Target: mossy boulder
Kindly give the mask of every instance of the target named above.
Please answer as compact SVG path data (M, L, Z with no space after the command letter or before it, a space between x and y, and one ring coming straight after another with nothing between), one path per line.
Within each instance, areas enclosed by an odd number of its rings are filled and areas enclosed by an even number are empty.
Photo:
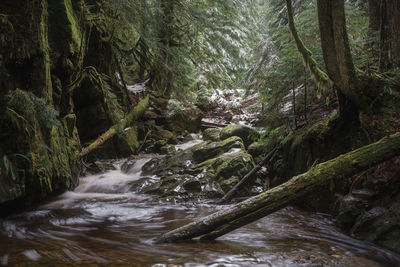
M170 156L159 159L152 160L143 166L142 170L145 175L157 175L161 180L151 184L147 182L148 186L143 188L143 193L154 194L162 196L176 196L188 198L199 198L221 197L227 191L255 166L252 157L244 150L244 146L240 137L235 136L220 142L204 142ZM251 186L243 190L244 194L250 194Z
M201 143L197 145L192 148L193 154L193 159L197 162L202 162L208 159L212 158L221 154L229 151L230 149L235 148L244 149L244 147L243 142L241 138L236 136L232 136L232 137L226 139L220 142L209 142L211 141Z
M168 144L166 145L161 147L160 150L160 154L163 155L172 154L176 152L176 147L173 145Z
M172 132L168 130L167 130L160 126L155 125L151 128L153 128L151 136L156 139L159 140L165 140L168 142L176 142L176 135Z
M220 140L224 140L230 137L235 136L241 137L246 147L248 146L255 141L260 137L260 135L257 130L254 129L248 126L242 125L237 125L231 124L222 129L220 133Z
M206 141L220 141L220 135L221 129L217 128L207 128L202 132L203 138Z

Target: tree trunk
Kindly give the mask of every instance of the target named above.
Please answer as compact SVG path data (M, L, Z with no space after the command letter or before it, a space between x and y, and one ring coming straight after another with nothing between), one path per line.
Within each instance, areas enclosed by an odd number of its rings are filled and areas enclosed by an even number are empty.
M328 0L318 0L318 16L323 54L325 63L329 76L335 84L339 102L339 112L342 119L348 121L358 121L358 110L365 108L366 102L362 93L358 86L358 81L354 66L348 41L344 7L344 0L338 0L334 1Z
M97 148L116 134L122 131L134 121L138 119L143 115L149 104L149 96L145 97L147 98L142 99L134 109L123 119L117 124L113 126L88 146L81 150L80 157L84 156Z
M220 236L259 219L288 205L306 196L319 191L324 188L329 186L334 183L351 176L400 154L400 132L365 146L313 167L307 172L297 176L285 183L281 185L235 205L230 208L226 208L186 225L165 234L155 241L159 243L168 242L175 242L181 240L186 240L205 235L203 239L214 239Z
M400 1L396 0L369 0L369 15L370 21L369 26L370 34L375 37L372 47L379 47L379 66L383 72L392 68L400 67Z

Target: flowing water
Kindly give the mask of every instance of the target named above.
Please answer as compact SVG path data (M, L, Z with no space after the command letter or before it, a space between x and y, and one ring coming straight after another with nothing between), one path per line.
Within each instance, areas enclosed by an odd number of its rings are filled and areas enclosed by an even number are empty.
M130 183L140 178L140 167L151 158L146 157L138 159L130 173L123 173L119 170L109 171L104 174L83 177L75 191L66 193L35 209L5 218L0 220L0 265L37 266L96 265L137 266L319 266L400 266L400 257L370 244L352 239L335 228L329 216L302 211L292 207L284 209L212 242L193 241L174 244L154 244L153 239L166 232L224 207L215 205L210 202L177 203L158 199L153 196L143 195L130 191Z

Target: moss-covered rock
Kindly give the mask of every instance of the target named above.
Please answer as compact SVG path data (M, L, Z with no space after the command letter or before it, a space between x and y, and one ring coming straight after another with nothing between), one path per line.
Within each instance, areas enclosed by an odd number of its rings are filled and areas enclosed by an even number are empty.
M161 147L160 150L160 154L163 155L172 154L176 152L176 147L173 145L168 144L166 145Z
M18 194L14 194L14 197L23 197L26 203L30 203L44 198L50 195L64 191L73 186L76 180L79 169L78 152L80 147L79 140L76 135L76 128L73 116L65 117L63 125L57 118L57 112L49 105L44 100L24 91L18 89L7 95L7 111L5 119L2 123L8 125L9 129L5 132L6 136L6 144L3 139L1 144L4 155L8 161L8 170L16 170L8 172L8 176L12 178L14 185L10 184L11 188L15 188Z
M204 142L193 147L164 158L153 160L144 165L142 170L145 175L157 175L161 180L143 189L145 193L157 194L164 196L207 197L220 197L227 191L255 166L252 157L244 149L244 145L239 137L234 136L221 142ZM250 194L251 185L241 192L245 195Z
M217 128L207 128L202 132L203 138L206 141L212 141L217 142L215 141L220 141L220 135L221 129Z
M237 125L231 124L222 129L220 133L220 140L224 140L230 137L235 136L241 137L246 147L248 146L255 141L260 137L260 134L254 129L250 127L242 125Z
M197 162L203 162L208 159L210 159L221 154L229 151L230 149L235 148L244 149L244 147L243 142L241 138L236 136L232 136L232 137L226 139L220 142L211 142L209 141L201 143L195 146L191 149L193 152L193 159Z
M167 130L160 126L155 125L151 128L153 128L152 135L152 137L156 138L158 140L164 140L168 142L172 141L176 139L176 135L172 132L168 130Z

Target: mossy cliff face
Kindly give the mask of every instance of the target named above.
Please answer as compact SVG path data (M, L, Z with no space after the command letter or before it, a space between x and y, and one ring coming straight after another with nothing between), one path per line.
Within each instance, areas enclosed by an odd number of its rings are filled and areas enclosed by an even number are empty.
M96 5L89 5L88 1L78 0L30 0L0 1L0 125L2 130L0 141L0 203L13 204L12 200L18 200L18 203L29 204L74 187L80 171L80 160L81 142L89 142L120 121L131 108L123 99L123 93L115 78L116 66L111 44L104 38L103 27L96 24L99 20L90 19L97 12ZM138 147L138 127L134 126L130 130L116 137L108 144L110 148L90 155L95 158L99 156L108 157L131 152Z
M11 204L15 200L23 200L18 203L29 204L74 187L80 170L79 153L81 146L76 124L76 115L72 112L64 112L73 110L68 95L65 91L72 78L75 66L79 69L79 62L83 54L79 55L79 48L82 43L81 39L80 24L75 15L81 7L81 1L75 1L75 8L70 0L56 1L35 0L31 1L17 1L1 1L0 7L2 11L0 25L1 36L0 41L1 48L0 63L0 125L2 132L0 143L0 204Z

